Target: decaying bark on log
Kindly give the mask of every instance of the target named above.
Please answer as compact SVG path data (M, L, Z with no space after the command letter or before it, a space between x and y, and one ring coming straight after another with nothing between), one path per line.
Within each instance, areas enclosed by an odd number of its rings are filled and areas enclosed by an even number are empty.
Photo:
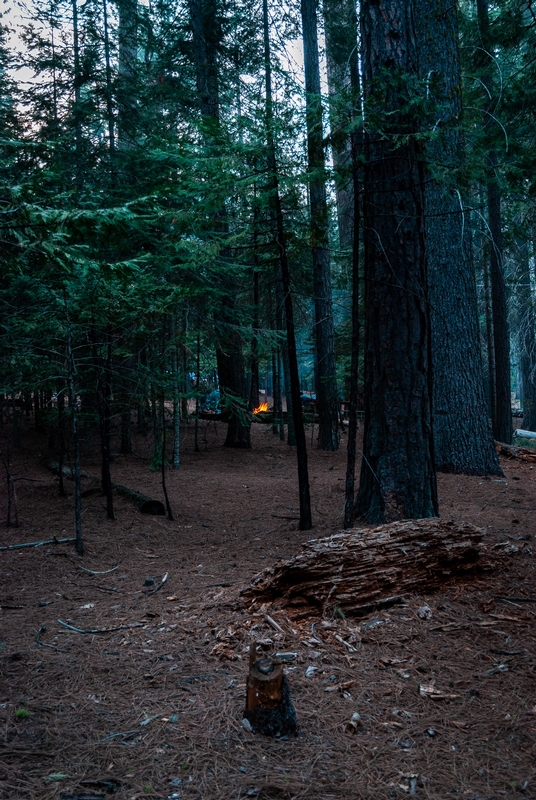
M124 496L128 499L131 500L141 513L151 515L161 515L165 516L166 513L164 505L160 501L152 499L140 493L118 484L113 483L112 486L117 493Z
M339 608L346 613L364 615L378 608L394 604L406 593L435 590L446 578L489 566L488 551L483 542L485 531L467 523L458 524L434 518L396 522L371 529L356 529L340 532L328 538L313 539L303 545L302 552L288 561L267 569L254 578L252 585L241 593L247 601L272 601L278 599L288 606L298 607L311 605L327 609Z
M296 734L296 714L290 698L290 691L287 678L284 673L281 661L269 658L256 659L256 645L252 643L250 653L249 672L246 685L246 708L243 716L249 721L253 732L270 736Z
M536 462L536 450L529 448L519 447L499 442L496 442L496 448L498 453L510 459L514 459L531 462Z
M149 515L161 515L165 516L166 512L163 503L148 497L136 491L115 483L111 487L119 494L124 496L134 504L141 513ZM44 462L48 469L55 474L59 474L59 462L52 460ZM62 470L63 474L69 478L73 478L73 472L70 468L65 466ZM87 473L83 472L81 476L100 483L100 479ZM86 495L95 490L87 490Z

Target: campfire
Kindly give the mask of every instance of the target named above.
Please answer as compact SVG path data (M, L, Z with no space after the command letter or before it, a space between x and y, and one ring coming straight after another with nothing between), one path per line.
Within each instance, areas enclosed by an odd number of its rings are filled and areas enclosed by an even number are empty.
M266 402L261 404L256 408L253 411L254 414L257 414L268 411L268 403Z

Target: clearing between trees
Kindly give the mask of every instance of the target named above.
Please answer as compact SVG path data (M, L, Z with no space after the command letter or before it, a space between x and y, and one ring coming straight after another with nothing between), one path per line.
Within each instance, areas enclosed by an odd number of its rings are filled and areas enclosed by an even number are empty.
M485 530L482 540L491 559L492 568L463 577L447 578L437 592L405 594L402 603L356 616L328 603L316 607L255 600L240 594L262 570L299 554L303 543L338 533L342 527L346 453L309 449L313 531L300 531L295 454L264 425L252 425L253 450L224 449L225 424L201 423L201 453L193 453L193 425L184 428L181 469L166 475L175 520L141 514L125 495L115 496L116 522L107 521L105 501L86 477L83 501L84 558L77 557L72 543L0 551L2 581L0 798L7 799L157 798L174 800L375 798L533 798L536 791L536 594L534 578L534 499L536 468L531 462L501 456L504 479L438 475L441 523L469 524ZM2 546L73 537L73 489L67 479L68 498L57 497L57 479L37 457L47 443L29 431L11 457L20 527L5 528L6 490L2 490ZM243 725L249 645L254 641L265 654L286 653L285 669L298 724L298 737L269 738L253 734ZM138 436L132 456L115 457L112 481L161 501L160 473L149 471L150 443ZM81 464L87 473L99 473L97 441L87 443ZM1 451L8 452L8 429L1 430Z

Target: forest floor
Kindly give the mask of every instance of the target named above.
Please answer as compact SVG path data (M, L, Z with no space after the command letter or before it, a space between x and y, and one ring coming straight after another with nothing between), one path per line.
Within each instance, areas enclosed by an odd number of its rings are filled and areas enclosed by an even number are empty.
M83 521L85 556L79 559L70 543L0 552L0 725L0 798L14 800L61 798L156 798L160 800L329 799L438 798L536 798L536 638L535 523L536 465L503 460L504 480L439 475L440 515L486 528L486 539L500 556L496 571L445 584L434 594L408 596L406 604L359 619L322 619L318 610L299 620L268 607L251 610L238 603L240 590L264 567L297 553L306 539L330 535L341 528L346 453L309 452L314 530L299 532L295 454L264 425L254 425L252 451L223 449L224 424L203 423L200 453L193 450L193 423L184 429L181 469L166 476L175 520L141 515L124 497L116 497L116 522L107 521L104 500L84 478ZM24 433L21 450L11 452L11 469L16 481L19 528L5 528L6 502L5 483L0 492L0 546L73 536L73 484L67 481L68 498L58 497L58 479L37 459L47 440L29 431ZM255 636L267 648L298 653L286 669L300 729L297 738L270 739L252 734L242 725L248 657L246 649ZM133 455L114 459L112 480L162 500L160 475L149 470L149 442L137 437ZM83 470L99 473L97 442L88 442L83 457ZM421 684L444 692L442 700L422 695ZM0 429L0 451L8 452L10 428ZM353 734L347 724L356 711L362 722ZM431 618L421 619L416 611L427 603ZM59 620L83 631L110 630L83 634L61 625ZM271 613L283 634L266 620Z

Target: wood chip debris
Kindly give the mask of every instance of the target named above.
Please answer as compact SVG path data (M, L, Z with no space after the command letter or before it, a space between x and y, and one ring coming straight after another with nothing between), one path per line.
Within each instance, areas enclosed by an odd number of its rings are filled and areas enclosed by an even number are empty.
M428 698L435 701L444 700L456 699L460 695L444 692L435 688L434 684L421 684L419 687L419 694L423 697Z

